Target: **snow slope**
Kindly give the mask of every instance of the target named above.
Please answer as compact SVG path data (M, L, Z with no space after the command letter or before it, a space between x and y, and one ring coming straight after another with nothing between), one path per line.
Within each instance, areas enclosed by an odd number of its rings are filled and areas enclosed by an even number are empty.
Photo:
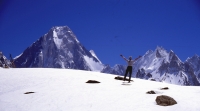
M200 105L199 107L200 99L200 88L196 86L181 86L164 83L138 79L133 78L134 82L129 85L122 85L122 81L114 80L115 75L103 74L98 72L75 70L70 69L32 68L26 68L6 69L0 68L0 111L200 111ZM164 107L156 105L155 98L160 95L167 95L172 97L176 100L178 104L171 106ZM91 79L100 81L102 83L96 84L88 84L84 82ZM145 93L150 90L153 90L159 94L149 95ZM169 90L159 90L163 87L169 87ZM23 94L26 92L31 92L29 91L36 92L31 94Z

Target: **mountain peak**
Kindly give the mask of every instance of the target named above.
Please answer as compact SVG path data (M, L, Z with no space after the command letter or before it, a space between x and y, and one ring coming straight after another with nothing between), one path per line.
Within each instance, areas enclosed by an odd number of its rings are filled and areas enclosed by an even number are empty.
M196 53L193 57L199 58L199 57Z
M169 60L172 61L177 61L181 62L181 61L177 55L171 50L170 49L169 56Z
M190 61L199 61L200 59L200 58L196 53L195 55L190 58L189 56L186 60L187 61L189 62Z
M74 34L71 29L67 26L55 26L51 28L51 31L54 31L60 35L65 35L66 33L73 34L74 36Z
M70 44L68 43L73 44L78 43L78 44L80 43L73 32L72 31L68 26L54 26L54 28L53 26L47 34L45 34L45 38L47 38L47 40L50 40L54 42L58 49L60 49L62 45L66 44Z
M97 60L97 57L92 56L92 55L78 40L75 35L72 31L68 26L55 26L50 29L48 33L43 36L35 42L28 48L15 60L15 64L19 67L33 67L62 68L78 69L83 70L92 70L96 68L97 66L101 66L101 62Z
M158 46L157 47L155 50L156 57L161 58L162 57L166 57L168 55L167 51L162 47Z
M62 30L72 30L67 26L54 26L50 29L55 30L53 29Z
M161 46L157 46L155 50L166 50Z

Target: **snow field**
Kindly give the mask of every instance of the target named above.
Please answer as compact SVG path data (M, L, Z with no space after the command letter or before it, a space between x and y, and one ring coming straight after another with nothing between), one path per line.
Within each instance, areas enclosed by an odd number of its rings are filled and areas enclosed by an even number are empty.
M196 86L181 86L164 83L150 81L132 78L135 81L128 85L122 85L122 81L116 80L114 78L116 75L105 74L97 72L86 71L65 69L35 68L8 69L4 69L0 68L0 111L125 111L173 111L200 111L200 105L199 107L200 99L200 88ZM160 95L167 95L174 98L178 104L171 106L164 107L156 105L155 98ZM90 84L84 83L88 80L96 80L102 82L98 84ZM152 90L153 90L159 94L146 94L146 92ZM163 87L169 87L169 90L159 90ZM31 92L36 92L29 94L23 94L26 92Z

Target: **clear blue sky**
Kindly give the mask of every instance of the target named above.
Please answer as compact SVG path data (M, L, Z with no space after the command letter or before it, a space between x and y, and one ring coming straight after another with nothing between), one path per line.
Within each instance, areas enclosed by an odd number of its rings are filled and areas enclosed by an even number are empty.
M109 64L112 66L115 64L126 64L122 58L118 55L122 54L127 57L131 55L134 57L145 54L146 51L150 49L155 50L156 46L161 46L168 50L172 50L179 56L182 61L185 61L187 57L191 57L195 54L200 55L200 4L199 0L0 0L0 51L3 51L4 55L8 57L10 52L15 57L24 51L25 49L42 36L49 31L52 26L62 26L66 25L70 27L77 37L78 39L87 50L93 49L101 61L105 64Z

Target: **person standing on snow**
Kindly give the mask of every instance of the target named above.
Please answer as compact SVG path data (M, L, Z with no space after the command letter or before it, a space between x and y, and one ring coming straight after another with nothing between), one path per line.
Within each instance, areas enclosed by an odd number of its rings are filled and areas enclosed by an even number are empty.
M127 62L128 65L124 76L124 82L128 73L129 73L129 82L130 84L132 73L132 66L135 61L137 60L142 56L140 56L137 58L133 60L132 61L132 57L130 55L129 59L126 59L123 55L119 55Z

